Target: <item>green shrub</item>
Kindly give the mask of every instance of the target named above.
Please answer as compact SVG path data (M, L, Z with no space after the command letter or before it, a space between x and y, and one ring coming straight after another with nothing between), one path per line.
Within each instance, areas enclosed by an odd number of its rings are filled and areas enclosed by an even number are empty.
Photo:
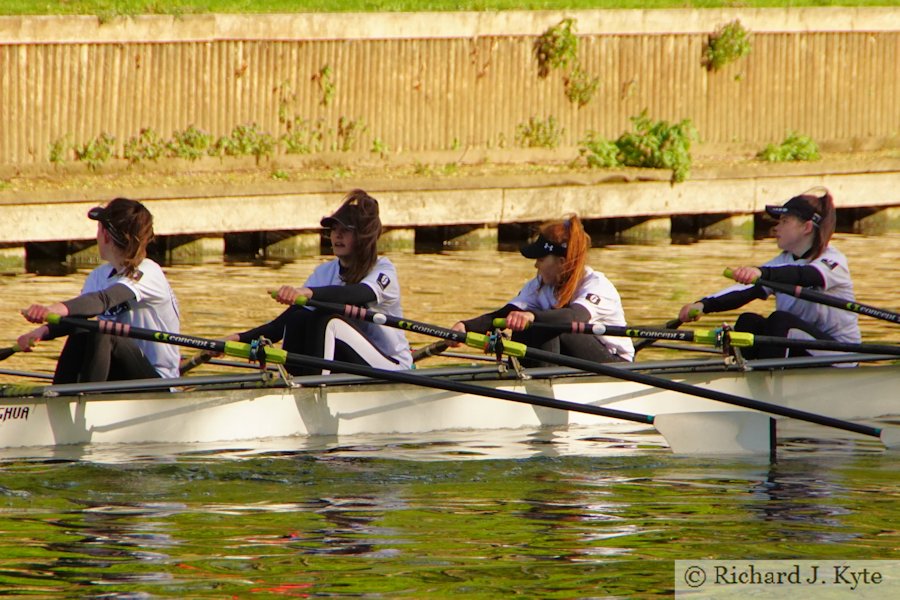
M76 160L85 162L90 170L96 171L111 158L115 156L115 146L116 138L106 133L102 133L96 138L91 140L80 146L75 146L74 151Z
M577 65L568 76L564 78L565 92L568 100L580 108L588 104L596 91L599 84L599 78L594 78L589 75Z
M614 167L620 165L617 157L619 150L615 143L600 136L595 131L588 131L585 138L580 142L579 155L584 157L589 167L606 168Z
M195 161L208 154L212 146L213 141L213 137L209 134L196 128L195 126L191 125L182 131L175 131L173 134L173 139L166 143L166 147L167 155L174 158L180 158Z
M295 115L294 119L285 121L287 131L282 136L280 140L284 146L286 154L309 154L322 151L325 146L325 137L331 134L330 130L326 128L323 119L318 119L315 123Z
M69 156L69 153L72 148L69 135L61 137L51 143L49 151L49 159L52 164L56 165L64 163Z
M793 132L790 132L783 142L779 145L770 144L757 154L757 158L764 161L773 162L800 161L814 161L820 158L819 148L815 141L810 137Z
M536 117L531 117L528 122L519 124L516 129L516 134L515 138L516 142L519 146L532 148L538 147L547 148L554 148L558 147L564 131L558 124L555 117L551 116L544 120L539 119Z
M689 174L692 159L690 152L691 144L698 136L696 129L690 120L686 119L673 125L665 121L651 121L645 109L639 116L631 118L634 128L633 132L623 134L615 143L619 150L618 159L625 166L672 169L672 182L680 182L685 180Z
M707 70L713 71L718 70L730 63L736 61L745 56L750 52L749 32L743 27L738 19L721 28L709 36L702 61Z
M136 164L145 160L156 161L165 154L167 145L165 141L153 130L149 128L142 128L138 136L130 137L125 143L123 150L123 157L128 160L131 164Z
M568 17L555 26L548 29L540 35L533 45L533 53L538 65L538 73L540 78L546 78L552 69L564 68L577 61L577 51L578 41L573 31L575 20Z
M258 164L262 157L267 157L272 154L276 141L270 133L260 131L255 123L235 126L230 135L221 137L217 141L213 150L217 156L254 156Z

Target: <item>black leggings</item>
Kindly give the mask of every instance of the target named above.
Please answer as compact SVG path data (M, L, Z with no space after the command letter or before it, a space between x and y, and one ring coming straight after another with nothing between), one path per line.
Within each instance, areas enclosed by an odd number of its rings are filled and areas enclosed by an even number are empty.
M546 351L600 363L619 362L625 362L623 358L610 352L604 344L596 337L592 335L567 333L563 334L537 329L530 329L513 333L512 339L525 345ZM554 366L553 364L533 359L525 359L521 361L523 366L528 367Z
M93 332L77 331L70 334L59 357L53 379L53 384L88 382L97 382L134 379L159 378L159 374L132 339Z
M813 339L832 340L832 337L792 313L784 311L776 311L766 317L753 313L742 313L735 322L734 330L759 335L778 337L788 337L791 330L803 332ZM806 350L798 348L789 348L768 344L761 344L741 349L742 356L750 359L763 358L779 358L791 356L810 356L811 354Z
M283 349L292 353L370 366L390 370L399 370L399 362L381 352L354 323L339 316L321 311L297 310L287 316L284 334ZM321 374L321 369L296 365L291 365L286 368L293 376Z

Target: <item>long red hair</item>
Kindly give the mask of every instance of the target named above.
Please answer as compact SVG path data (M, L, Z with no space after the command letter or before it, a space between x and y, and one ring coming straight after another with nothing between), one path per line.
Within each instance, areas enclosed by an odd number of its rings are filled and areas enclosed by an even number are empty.
M591 246L591 241L577 215L573 214L566 219L550 221L541 225L539 231L546 239L554 243L567 245L567 252L561 263L561 271L555 289L557 301L555 308L561 308L566 306L571 302L580 283L586 263L587 253Z
M819 257L827 247L833 235L836 224L836 212L832 195L825 187L817 187L809 190L798 196L811 205L822 218L813 231L813 240L809 260L811 261Z

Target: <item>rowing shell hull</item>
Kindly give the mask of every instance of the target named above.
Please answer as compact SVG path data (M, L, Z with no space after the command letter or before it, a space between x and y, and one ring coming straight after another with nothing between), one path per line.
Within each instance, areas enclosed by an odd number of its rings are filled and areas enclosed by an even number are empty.
M603 417L402 384L365 383L291 388L220 389L199 391L114 393L72 396L0 399L0 448L98 443L194 443L248 440L290 436L326 436L577 425L609 425L612 421ZM842 419L863 421L900 415L900 364L845 369L832 367L789 370L742 372L685 373L666 377L707 388ZM526 381L479 380L476 384L541 396L647 414L684 413L745 410L730 405L601 376L558 377L535 377ZM819 427L823 437L848 434ZM632 423L628 424L639 429L650 427Z

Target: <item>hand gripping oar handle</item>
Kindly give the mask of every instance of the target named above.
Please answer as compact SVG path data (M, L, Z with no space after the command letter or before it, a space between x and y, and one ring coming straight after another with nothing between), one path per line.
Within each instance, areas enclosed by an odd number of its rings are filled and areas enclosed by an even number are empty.
M900 323L900 313L890 311L844 299L815 291L799 286L774 282L761 278L757 278L754 283L809 301L896 323ZM724 272L725 277L733 279L733 271L727 267Z
M628 371L604 364L532 348L518 342L506 341L471 332L465 333L405 319L399 319L363 308L321 302L301 297L295 303L319 307L353 318L359 318L376 323L461 342L493 354L498 343L502 353L521 358L527 357L598 374L734 405L878 438L889 448L900 444L900 428L878 428L764 402L633 371Z
M439 379L402 371L390 371L363 365L291 353L271 346L257 346L240 342L215 340L141 328L103 320L99 321L49 315L47 321L53 324L66 324L102 333L219 352L235 357L256 360L264 359L267 363L305 366L363 376L380 380L402 383L541 406L652 425L654 421L654 416L560 400L553 398L489 388L457 381Z

